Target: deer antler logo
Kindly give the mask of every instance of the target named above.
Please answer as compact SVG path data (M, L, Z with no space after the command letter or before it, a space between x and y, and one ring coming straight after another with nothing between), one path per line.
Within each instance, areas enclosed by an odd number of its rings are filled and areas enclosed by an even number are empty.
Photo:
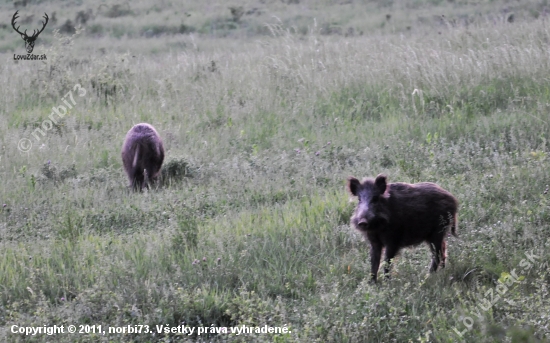
M40 33L43 31L47 24L49 19L48 15L45 13L43 17L46 21L43 21L43 27L37 33L35 29L30 37L26 34L27 30L24 32L19 31L19 27L18 25L16 29L16 21L18 18L18 11L16 11L12 19L12 26L15 31L20 34L24 41L25 41L25 46L28 54L32 53L34 46L35 41Z

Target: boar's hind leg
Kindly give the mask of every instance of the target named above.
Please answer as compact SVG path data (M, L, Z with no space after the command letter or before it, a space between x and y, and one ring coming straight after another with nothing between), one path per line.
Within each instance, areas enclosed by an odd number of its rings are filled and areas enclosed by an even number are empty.
M388 246L386 247L385 256L385 261L386 263L384 268L384 272L386 277L389 278L389 273L391 265L392 259L397 255L399 248L396 246Z
M441 268L445 268L446 258L446 244L445 240L442 241L441 250Z
M141 191L143 187L145 181L143 172L135 171L133 175L132 182L132 186L135 192L136 191Z
M436 272L441 262L442 268L445 266L446 248L446 244L444 240L437 240L439 241L434 241L430 242L430 247L432 254L432 261L430 269L430 272Z

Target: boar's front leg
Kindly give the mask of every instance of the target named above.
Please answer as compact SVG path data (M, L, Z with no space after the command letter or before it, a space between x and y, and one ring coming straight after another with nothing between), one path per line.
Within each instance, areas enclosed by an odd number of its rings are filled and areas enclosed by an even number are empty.
M371 282L376 282L377 278L378 271L380 263L382 251L383 246L382 246L381 242L374 240L375 241L371 241L370 258L371 256Z

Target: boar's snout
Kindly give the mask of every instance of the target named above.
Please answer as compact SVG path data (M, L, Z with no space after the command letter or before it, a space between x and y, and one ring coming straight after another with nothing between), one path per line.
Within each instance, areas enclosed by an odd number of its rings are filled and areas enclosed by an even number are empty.
M353 221L356 227L361 230L366 230L372 225L375 218L374 214L367 208L364 208L367 206L362 206L360 205L356 212L355 217L354 215Z
M368 226L368 220L365 218L359 218L356 225L358 229L363 230L367 230Z

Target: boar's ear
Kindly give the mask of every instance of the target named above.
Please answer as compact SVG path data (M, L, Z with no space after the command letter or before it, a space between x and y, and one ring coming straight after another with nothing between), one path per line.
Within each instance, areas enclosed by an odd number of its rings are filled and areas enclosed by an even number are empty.
M358 190L360 186L360 182L357 178L350 176L347 180L347 186L348 190L353 196L357 196L358 194Z
M382 174L380 174L376 177L375 181L375 185L376 187L380 192L382 194L385 192L387 184L387 179L386 175Z

